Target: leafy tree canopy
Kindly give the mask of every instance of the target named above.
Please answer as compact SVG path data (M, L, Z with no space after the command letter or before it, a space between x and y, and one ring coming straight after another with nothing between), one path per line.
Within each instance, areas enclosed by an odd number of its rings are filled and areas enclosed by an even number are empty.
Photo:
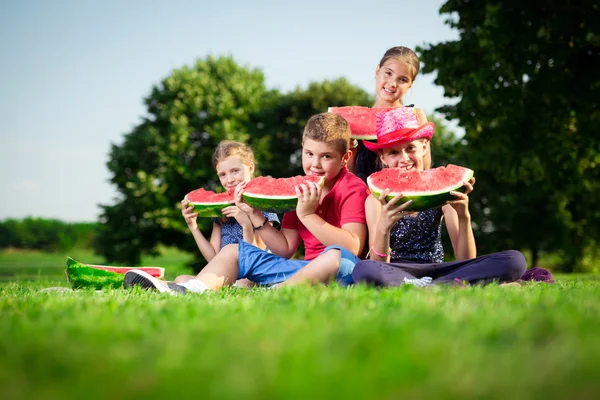
M175 245L200 255L181 215L180 202L186 193L199 187L215 190L219 184L212 164L212 155L217 144L225 138L251 143L263 174L277 176L289 176L302 173L299 161L299 152L304 124L311 115L327 111L328 106L372 104L372 100L367 93L342 79L310 84L307 89L298 88L287 94L265 88L263 73L259 70L240 66L230 57L208 58L198 61L191 67L176 69L156 86L146 100L147 114L133 130L126 134L122 144L112 146L108 166L119 195L114 205L104 205L97 241L97 250L110 261L138 265L143 251L152 253L158 244ZM199 225L206 235L210 232L211 220L199 219Z
M438 110L450 119L457 119L466 132L464 139L469 150L465 158L478 175L478 188L472 195L485 219L484 228L496 244L538 250L562 250L565 255L565 269L572 269L582 257L584 249L599 238L600 214L596 206L599 200L600 137L596 133L600 119L600 4L593 1L492 1L448 0L439 12L450 15L446 23L459 31L460 39L419 48L426 73L437 72L436 83L444 87L446 96L458 98L456 104L443 107Z

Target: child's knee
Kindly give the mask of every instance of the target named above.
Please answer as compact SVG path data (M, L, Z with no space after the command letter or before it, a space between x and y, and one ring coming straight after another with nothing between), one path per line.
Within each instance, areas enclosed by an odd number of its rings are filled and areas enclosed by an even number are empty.
M357 263L354 268L352 275L353 281L357 283L361 282L368 283L373 282L375 273L376 272L374 267L375 263L369 260L364 260Z
M341 251L337 249L331 249L326 252L324 256L325 258L325 266L330 273L336 274L339 270L341 263Z
M514 250L508 250L503 252L508 260L506 268L506 280L513 281L520 279L523 274L527 268L527 263L524 256L520 251Z

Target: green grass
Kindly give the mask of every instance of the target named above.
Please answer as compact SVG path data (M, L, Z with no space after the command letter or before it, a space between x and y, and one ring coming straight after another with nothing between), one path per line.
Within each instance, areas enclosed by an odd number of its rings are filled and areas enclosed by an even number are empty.
M0 392L5 399L72 399L184 398L265 399L346 398L359 399L434 398L453 399L597 398L600 394L600 281L597 275L560 276L556 285L532 284L521 287L417 288L409 287L381 290L365 288L305 287L277 291L230 289L204 295L171 296L135 290L44 292L43 287L57 286L61 281L45 278L35 281L6 281L0 284Z

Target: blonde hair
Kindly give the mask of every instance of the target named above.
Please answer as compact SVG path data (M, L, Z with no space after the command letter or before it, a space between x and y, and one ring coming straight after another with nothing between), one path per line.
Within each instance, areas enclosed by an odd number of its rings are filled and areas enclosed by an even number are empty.
M342 156L348 152L349 144L351 137L350 127L347 121L339 115L334 113L322 113L313 116L309 119L305 127L303 135L303 140L308 139L333 145L339 151Z
M225 159L225 158L234 156L239 158L244 165L249 166L252 164L256 165L254 154L251 148L247 145L238 141L228 140L222 140L216 147L212 160L214 169L219 162Z
M379 63L379 67L383 67L384 63L390 59L395 59L399 61L404 62L409 65L413 74L410 80L414 81L420 70L420 64L419 59L417 55L414 51L407 47L401 46L397 46L389 49L385 52L382 58Z

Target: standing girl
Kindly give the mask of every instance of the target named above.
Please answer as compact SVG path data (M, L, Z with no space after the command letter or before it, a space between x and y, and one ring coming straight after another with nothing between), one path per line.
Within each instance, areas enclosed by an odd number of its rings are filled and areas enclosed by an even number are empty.
M504 283L518 280L526 269L525 257L518 251L512 250L477 257L468 204L468 194L473 190L474 178L469 182L464 182L465 193L451 192L455 199L448 202L441 208L412 213L403 211L410 206L410 201L396 207L402 193L387 202L386 197L390 190L385 190L379 197L369 196L365 202L365 208L369 234L370 260L358 262L352 273L354 282L364 282L380 286L396 286L404 283L426 286L430 284L457 283L483 284L494 282ZM424 170L429 143L434 131L433 123L420 124L411 110L407 108L399 108L379 115L377 121L377 143L365 142L366 146L376 153L385 166L394 168ZM441 239L441 221L445 221L457 262L443 262L444 255Z
M412 86L420 69L419 59L415 52L406 47L398 46L386 50L375 71L376 89L376 101L372 108L393 108L404 107L403 100L404 96ZM379 161L377 154L369 150L361 140L355 143L353 154L348 164L348 169L365 181L368 176L380 169ZM421 109L415 107L413 111L420 125L427 123L426 113ZM424 156L424 168L429 169L431 165L431 158L429 145Z
M213 226L210 241L206 239L198 227L196 222L197 216L189 200L185 199L182 202L182 214L197 244L200 251L208 263L224 246L242 241L252 244L264 250L265 246L259 236L255 234L252 224L247 214L233 204L222 209L223 218L213 218ZM222 186L227 190L233 191L239 184L251 181L255 168L255 161L253 151L246 145L237 141L225 140L219 143L213 155L213 164ZM277 215L273 213L263 213L269 222L279 223ZM176 282L185 281L187 276L180 276Z

